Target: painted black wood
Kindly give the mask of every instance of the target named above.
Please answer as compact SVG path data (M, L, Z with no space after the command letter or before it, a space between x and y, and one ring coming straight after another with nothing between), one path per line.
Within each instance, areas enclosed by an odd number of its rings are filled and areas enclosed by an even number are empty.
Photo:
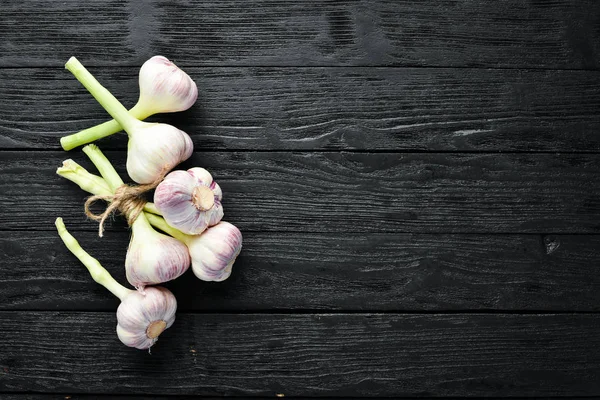
M188 112L151 118L173 124L192 135L197 149L258 150L304 150L327 149L450 151L600 151L600 74L583 71L545 71L409 68L191 68L184 68L197 82L200 94L198 102ZM59 137L90 127L107 119L107 114L69 72L60 67L51 69L30 68L0 69L0 91L5 101L0 102L0 149L15 148L60 149ZM131 107L138 98L137 67L127 68L91 68L92 73L125 104ZM102 148L126 149L126 136L122 133L100 141Z
M309 312L316 310L347 311L461 311L484 310L507 311L600 311L600 236L576 235L448 235L426 234L343 234L263 233L247 232L244 237L244 248L229 279L221 283L200 282L191 272L165 285L176 294L181 311L208 311L212 312L290 310ZM84 267L68 252L55 232L0 232L0 310L112 310L118 305L118 300L102 287L92 281ZM109 232L100 240L95 232L73 232L84 248L101 261L117 280L126 284L123 265L129 236L128 232Z
M230 152L197 152L182 167L203 166L211 172L226 194L223 199L225 219L237 225L244 231L313 232L510 233L600 233L600 185L597 178L600 170L600 155L520 154L462 154L332 153ZM12 212L0 214L0 223L4 229L27 229L54 230L54 219L61 215L72 229L95 229L95 225L85 219L82 204L86 195L77 186L53 173L66 157L74 157L93 172L93 167L82 152L3 152L4 160L0 177L0 200ZM125 152L108 152L107 155L124 174Z
M599 396L598 316L600 189L598 185L600 109L599 1L583 0L477 2L466 0L423 2L387 0L280 0L170 1L4 1L0 6L0 328L0 399L88 398L115 395L125 398L289 397L478 396ZM202 165L210 169L225 189L226 218L243 228L246 244L230 280L217 285L198 281L189 274L167 285L177 294L181 311L175 326L164 334L151 355L123 347L114 335L116 301L102 288L93 283L82 266L65 249L54 232L53 219L60 214L87 248L123 282L122 262L128 235L120 218L111 225L104 240L95 239L95 225L82 217L82 191L53 174L62 159L72 157L89 166L80 152L58 152L58 137L105 120L104 112L62 66L74 54L128 106L137 98L136 72L142 62L154 54L164 54L178 63L198 81L200 101L188 112L154 118L172 123L192 133L198 154L185 166ZM126 138L122 135L101 141L103 149L124 149ZM123 171L124 152L109 152Z
M600 67L600 34L596 28L600 17L600 5L594 0L527 1L523 0L476 2L468 0L447 0L431 2L398 1L394 0L298 1L253 1L241 0L211 1L189 0L184 3L153 0L136 1L72 0L57 2L36 0L24 2L3 2L0 23L0 66L59 66L72 55L85 55L90 65L135 65L155 54L162 54L188 65L340 65L457 66L593 69Z
M493 391L496 396L594 395L600 390L597 377L600 372L600 315L539 315L473 314L454 315L362 314L265 315L253 314L179 315L174 325L162 335L152 353L126 348L119 342L114 332L116 317L111 313L30 312L1 312L0 390L26 391L102 393L236 395L269 396L282 393L288 396L350 396L423 395L438 396L485 395Z

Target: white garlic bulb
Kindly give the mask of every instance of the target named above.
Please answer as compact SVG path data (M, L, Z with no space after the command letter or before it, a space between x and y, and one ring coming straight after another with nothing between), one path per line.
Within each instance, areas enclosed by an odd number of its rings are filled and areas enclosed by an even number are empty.
M154 345L161 333L172 325L175 319L177 304L175 297L169 290L161 287L146 287L143 293L134 291L124 298L118 308L117 313L117 320L118 322L116 330L119 338L125 345L140 349L147 349Z
M175 297L169 290L161 287L148 287L143 293L126 288L117 282L97 260L84 251L77 241L67 230L61 218L57 218L55 224L58 232L65 245L86 267L95 281L103 286L121 300L117 313L117 334L120 340L127 346L142 349L149 349L157 340L159 335L166 329L172 326L175 319L177 304Z
M189 158L193 152L193 144L191 138L184 132L170 125L164 124L152 124L142 122L134 131L130 131L126 166L128 174L133 181L142 184L152 183L158 178L164 175L178 164Z
M135 107L143 109L147 115L158 113L184 111L191 107L197 99L198 95L197 85L188 75L169 60L162 56L154 56L145 62L140 69L139 74L139 82L140 94L138 102Z
M231 274L233 265L242 248L242 235L239 229L232 224L223 221L209 228L200 235L194 236L187 242L192 262L192 268L195 275L200 279L206 281L222 281L228 278Z
M222 190L206 169L197 167L184 171L174 171L168 174L155 190L154 203L168 224L186 234L194 235L203 232L207 227L215 225L222 219L224 214L221 202L222 198Z
M142 212L132 224L132 236L127 253L125 263L127 281L132 285L142 291L147 286L170 281L182 275L190 266L190 255L185 245L178 240L155 231L150 225Z

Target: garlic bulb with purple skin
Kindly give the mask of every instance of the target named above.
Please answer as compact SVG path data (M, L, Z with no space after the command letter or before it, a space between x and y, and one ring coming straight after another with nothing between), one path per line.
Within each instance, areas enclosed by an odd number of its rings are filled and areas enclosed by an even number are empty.
M192 262L192 269L195 275L200 279L206 281L222 281L228 278L231 274L233 265L242 248L242 235L238 228L228 222L222 221L216 225L209 228L201 234L192 236L184 234L166 223L164 219L156 215L146 213L147 220L154 226L186 244L188 248Z
M170 291L163 287L155 286L146 288L144 293L133 291L123 299L117 310L117 333L118 337L125 345L139 349L147 349L156 343L160 334L166 329L172 326L175 319L177 304L175 297Z
M154 56L145 62L139 70L139 84L140 94L137 104L128 113L139 120L143 120L154 114L184 111L191 107L196 101L198 94L197 85L187 74L166 58L162 56ZM70 150L77 147L116 133L123 129L115 119L107 122L61 138L60 142L64 150Z
M64 66L77 78L105 109L123 128L129 136L127 159L127 171L132 180L140 184L148 184L158 181L169 171L178 164L190 157L193 151L193 144L190 137L184 132L171 125L158 123L146 123L134 118L116 98L94 78L76 58L72 57Z
M172 326L175 319L177 304L175 297L169 290L161 287L149 287L142 293L128 289L118 283L98 261L83 250L77 241L67 230L61 218L57 218L55 224L59 234L65 245L86 267L95 281L103 286L121 300L117 313L117 336L127 346L139 349L148 349L156 343L160 334L166 329Z
M146 286L162 283L175 279L184 273L189 268L191 260L188 250L185 245L178 240L155 231L142 213L137 218L131 226L132 232L132 237L127 251L125 263L127 281L139 290L144 291Z
M185 171L174 171L168 174L156 188L154 196L154 204L169 225L186 234L195 235L204 231L207 227L215 225L222 219L224 214L221 202L222 198L222 191L209 172L203 168L196 167Z

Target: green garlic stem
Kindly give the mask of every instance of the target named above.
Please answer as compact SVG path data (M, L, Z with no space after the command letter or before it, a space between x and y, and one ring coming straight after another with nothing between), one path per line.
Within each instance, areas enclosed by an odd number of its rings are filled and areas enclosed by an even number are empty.
M89 255L80 245L76 239L68 232L63 222L62 218L57 218L55 224L59 234L65 245L84 265L90 273L94 281L95 281L106 288L122 301L130 294L135 291L129 289L118 283L102 265L98 261L98 260Z
M62 137L60 141L62 148L67 151L82 145L87 144L116 133L123 130L122 126L114 119L95 126L70 135ZM148 110L142 108L139 103L129 110L130 115L139 120L144 120L153 114Z
M75 183L80 186L80 188L89 193L96 195L106 196L114 194L110 189L105 180L101 177L90 173L71 159L63 161L63 167L57 168L57 174ZM154 203L149 202L144 205L144 211L155 214L161 215Z
M75 57L71 57L65 65L65 68L71 72L79 82L81 82L83 85L109 114L119 123L128 134L131 134L135 127L140 124L140 121L130 115L125 107L105 88L97 81L94 77Z
M145 205L144 209L145 211L153 214L162 216L162 213L159 211L154 203L149 202Z
M110 162L96 145L90 144L83 148L84 153L89 157L92 162L96 167L109 186L113 194L116 190L116 189L123 185L124 183Z
M134 233L138 229L144 229L149 230L147 229L154 230L146 217L144 212L141 212L136 218L131 225L131 228Z
M57 174L77 184L82 189L87 192L91 193L95 195L100 195L104 196L113 194L105 180L98 176L90 173L74 161L70 159L63 161L63 166L57 169Z
M193 236L185 234L177 229L170 226L166 222L163 217L149 213L143 213L151 225L159 229L187 245L192 240Z

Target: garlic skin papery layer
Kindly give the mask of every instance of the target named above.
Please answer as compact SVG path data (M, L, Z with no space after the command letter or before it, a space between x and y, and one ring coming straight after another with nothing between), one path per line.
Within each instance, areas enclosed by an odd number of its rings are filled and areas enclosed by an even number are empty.
M88 270L93 279L121 300L117 313L117 336L127 346L139 349L148 349L156 343L159 335L173 324L177 307L176 299L170 291L161 287L149 287L143 293L126 288L117 282L99 262L88 254L68 231L65 226L62 218L57 218L55 222L58 233L65 245L82 263Z
M117 311L117 320L118 322L116 330L119 338L126 346L142 349L147 349L154 345L159 335L166 329L172 326L175 319L177 304L175 297L169 290L161 287L146 287L143 293L134 291L123 299Z
M174 171L168 174L155 190L154 203L169 225L187 234L194 235L199 234L207 228L216 224L223 218L224 214L221 202L222 198L222 192L220 187L213 179L211 175L206 169L197 167L184 171Z

